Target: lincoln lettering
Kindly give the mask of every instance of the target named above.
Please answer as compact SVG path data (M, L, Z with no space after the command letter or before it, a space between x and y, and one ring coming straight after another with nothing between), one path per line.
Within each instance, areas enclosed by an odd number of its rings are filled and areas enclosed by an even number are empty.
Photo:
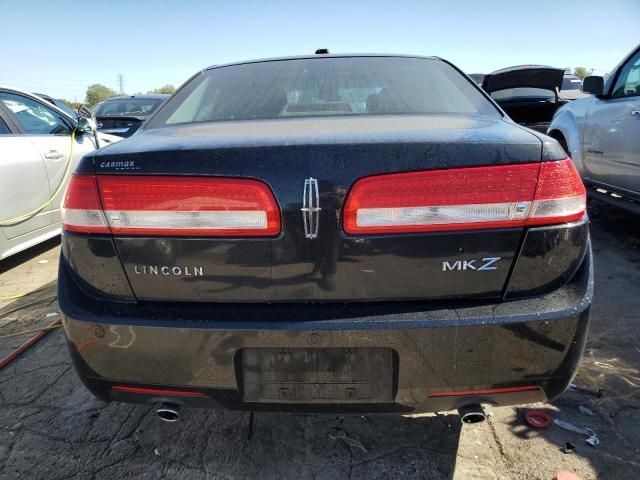
M182 276L189 277L204 276L204 266L175 266L143 265L139 265L135 264L133 269L135 274L140 275L150 275L173 276Z

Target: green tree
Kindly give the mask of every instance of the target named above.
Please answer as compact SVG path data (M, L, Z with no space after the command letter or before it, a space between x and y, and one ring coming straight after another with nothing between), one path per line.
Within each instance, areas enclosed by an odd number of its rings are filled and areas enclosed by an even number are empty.
M573 73L573 74L581 79L584 79L587 75L588 77L589 73L586 68L582 67L575 67Z
M147 92L150 94L171 94L175 92L175 90L176 90L174 86L170 84L167 84L163 86L149 91Z
M88 87L86 94L85 102L89 107L94 105L106 99L118 95L115 91L101 84L93 84Z

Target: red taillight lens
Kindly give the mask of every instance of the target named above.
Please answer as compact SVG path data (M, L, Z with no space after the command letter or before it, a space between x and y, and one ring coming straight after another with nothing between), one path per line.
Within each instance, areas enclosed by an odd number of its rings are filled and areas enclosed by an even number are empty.
M562 223L578 220L583 216L586 210L586 191L578 172L570 159L542 163L537 187L533 203L525 225L542 225Z
M96 178L92 175L73 175L67 188L61 211L62 215L63 227L65 230L85 233L110 233L100 202L97 187Z
M281 230L280 211L272 192L266 184L258 180L210 177L138 176L115 176L76 176L70 184L68 197L74 198L75 179L81 179L77 185L82 186L90 180L97 183L98 204L103 208L105 224L112 233L122 235L173 235L196 236L276 236ZM65 229L79 231L79 227L71 222L65 222ZM65 209L73 207L65 204Z
M581 217L585 210L585 189L570 159L560 161L515 165L438 170L381 175L360 179L353 185L344 207L344 229L349 234L362 234L470 230L511 227L519 227L531 224L550 224L571 221Z

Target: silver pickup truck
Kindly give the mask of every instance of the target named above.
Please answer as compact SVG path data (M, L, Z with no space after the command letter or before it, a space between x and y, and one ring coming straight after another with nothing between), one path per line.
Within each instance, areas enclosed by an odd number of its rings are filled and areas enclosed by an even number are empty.
M558 140L573 160L593 198L598 198L635 212L640 213L640 46L638 46L610 73L606 80L602 77L592 76L586 77L583 82L582 90L593 95L569 103L557 110L549 127L548 134Z

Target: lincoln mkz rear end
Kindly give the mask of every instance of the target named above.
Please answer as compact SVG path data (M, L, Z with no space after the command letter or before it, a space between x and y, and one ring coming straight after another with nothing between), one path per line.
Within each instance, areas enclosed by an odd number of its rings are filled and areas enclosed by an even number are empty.
M135 136L85 156L71 180L64 204L64 230L58 294L71 356L83 383L101 400L294 412L401 413L447 410L484 403L503 405L549 400L563 392L574 375L585 344L592 289L592 264L584 188L572 163L553 139L516 125L469 79L442 59L401 56L348 56L320 55L225 65L201 71L170 98Z

